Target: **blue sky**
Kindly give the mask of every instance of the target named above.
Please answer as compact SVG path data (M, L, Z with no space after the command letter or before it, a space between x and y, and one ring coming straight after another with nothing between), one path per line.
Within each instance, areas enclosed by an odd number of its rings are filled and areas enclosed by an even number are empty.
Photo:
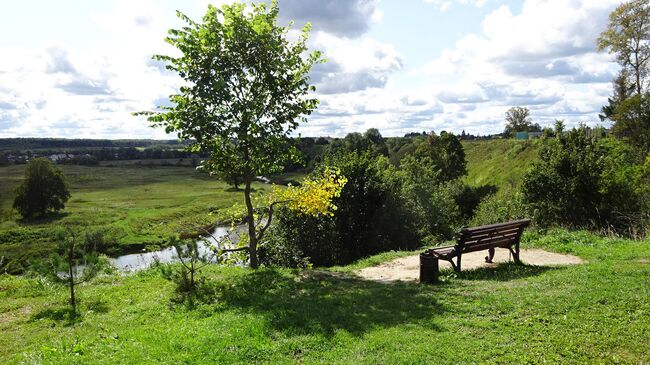
M615 0L279 0L283 22L294 18L298 26L309 20L313 25L310 47L324 51L329 62L314 69L312 75L322 105L298 131L303 135L339 136L373 127L390 137L413 131L434 130L488 134L502 131L504 113L511 106L530 107L534 121L548 126L557 118L566 120L569 125L598 123L597 113L611 92L610 82L617 68L609 55L595 52L595 39L606 26L608 14L621 2ZM231 0L160 1L156 0L42 1L23 0L4 4L0 19L0 137L174 138L149 127L144 120L132 116L130 112L152 109L181 85L180 80L149 59L152 54L173 52L163 41L167 29L182 25L175 15L176 8L198 20L209 3L217 5Z

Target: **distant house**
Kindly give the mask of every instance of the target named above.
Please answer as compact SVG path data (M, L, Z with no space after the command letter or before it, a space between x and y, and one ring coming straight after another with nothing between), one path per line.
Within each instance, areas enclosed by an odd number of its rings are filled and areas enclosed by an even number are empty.
M62 153L58 154L53 154L46 157L55 163L68 160L74 157L74 155L69 154L65 153Z
M529 136L529 132L523 131L525 132L516 132L515 137L516 140L528 140Z

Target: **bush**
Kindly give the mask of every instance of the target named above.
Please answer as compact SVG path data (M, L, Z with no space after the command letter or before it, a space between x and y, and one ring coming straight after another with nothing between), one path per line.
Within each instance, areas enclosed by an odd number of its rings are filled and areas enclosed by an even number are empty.
M451 238L462 224L461 212L455 198L457 194L458 182L446 182L446 177L442 177L436 165L427 157L417 159L412 156L408 156L402 160L401 167L402 183L400 196L403 203L412 216L408 218L416 223L414 228L422 239L426 237L445 240Z
M618 232L636 232L648 223L647 199L643 194L643 167L637 163L637 154L632 148L619 141L611 139L600 140L587 137L585 126L553 140L547 140L540 152L540 159L525 176L522 189L524 202L529 206L537 223L542 226L559 225L575 228L612 229Z
M476 209L475 213L470 222L470 226L477 226L505 222L520 219L529 218L530 215L522 199L522 193L515 191L507 191L497 195L492 195L483 199Z

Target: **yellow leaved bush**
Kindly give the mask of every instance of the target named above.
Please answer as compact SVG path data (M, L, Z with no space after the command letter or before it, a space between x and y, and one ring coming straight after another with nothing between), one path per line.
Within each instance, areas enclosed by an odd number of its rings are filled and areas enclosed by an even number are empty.
M300 186L290 186L286 188L275 187L272 196L273 204L282 204L292 210L307 215L315 216L320 215L327 215L332 216L337 208L332 202L334 198L339 197L341 192L347 181L338 169L328 167L323 170L322 174L304 180Z

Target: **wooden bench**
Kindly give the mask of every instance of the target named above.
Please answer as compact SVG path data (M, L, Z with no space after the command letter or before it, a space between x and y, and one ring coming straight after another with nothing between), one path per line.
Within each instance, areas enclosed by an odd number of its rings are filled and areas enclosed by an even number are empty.
M443 260L449 261L456 272L461 272L461 257L465 253L488 250L488 256L484 259L490 264L494 258L495 248L506 248L511 252L515 262L520 262L519 254L520 252L520 241L523 231L530 223L530 219L523 219L514 221L483 226L463 228L458 233L457 243L452 246L437 247L425 251L423 255Z

